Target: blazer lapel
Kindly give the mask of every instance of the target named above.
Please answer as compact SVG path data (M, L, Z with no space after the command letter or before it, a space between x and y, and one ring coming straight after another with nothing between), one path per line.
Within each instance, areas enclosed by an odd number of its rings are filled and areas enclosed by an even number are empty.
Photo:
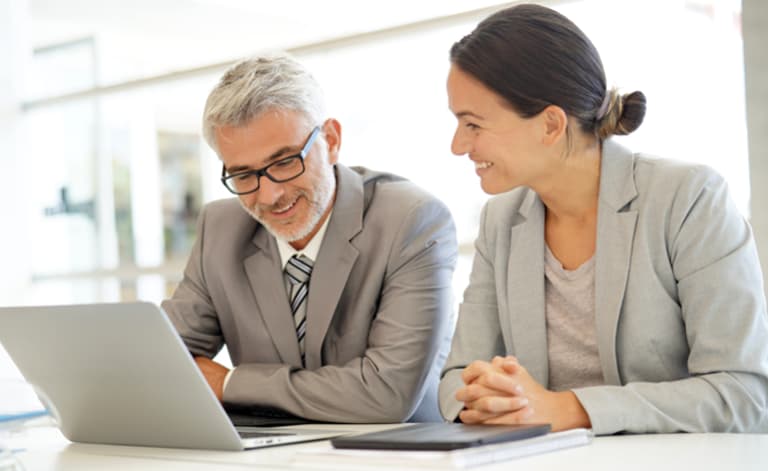
M258 250L244 260L244 268L252 288L259 312L266 325L273 343L283 363L295 366L301 367L301 359L293 319L287 297L280 258L275 239L262 227L258 228L252 242L257 246Z
M312 274L307 303L307 331L305 339L306 367L312 369L322 367L322 347L324 338L359 252L349 241L362 230L364 204L363 183L360 176L343 165L336 165L337 191L332 214Z
M510 240L497 242L507 244L511 247L507 269L508 281L506 285L508 290L507 296L509 319L501 319L502 330L506 331L505 337L512 339L512 350L518 359L528 370L532 377L545 386L548 381L548 372L544 282L544 222L545 214L543 204L533 191L529 191L525 201L521 204L517 218L510 229Z
M603 153L601 165L600 199L598 205L598 215L595 290L595 313L599 355L606 384L621 385L616 353L616 341L617 327L627 283L636 224L638 215L636 210L627 210L628 205L637 195L634 179L634 160L631 152L609 140L603 143Z

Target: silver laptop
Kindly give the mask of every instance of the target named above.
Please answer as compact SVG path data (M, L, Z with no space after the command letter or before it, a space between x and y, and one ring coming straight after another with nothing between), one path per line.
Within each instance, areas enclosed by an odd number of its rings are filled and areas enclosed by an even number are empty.
M46 395L65 437L74 442L125 445L224 450L239 450L330 438L346 433L338 430L314 430L272 427L235 427L218 401L164 312L153 303L124 303L0 308L0 341L27 381L35 385Z

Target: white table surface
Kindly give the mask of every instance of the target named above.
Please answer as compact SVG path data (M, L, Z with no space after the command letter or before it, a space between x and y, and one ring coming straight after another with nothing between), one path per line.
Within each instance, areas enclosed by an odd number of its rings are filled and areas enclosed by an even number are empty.
M610 471L625 470L659 471L664 470L725 471L768 470L768 434L667 434L663 435L633 435L596 437L590 445L471 468L475 470L516 470L525 469ZM23 449L15 454L28 471L73 470L169 470L254 470L319 469L306 463L298 467L292 462L297 451L326 447L328 442L316 442L239 452L228 452L100 445L70 443L53 427L39 427L27 431L14 439L14 446ZM379 425L334 425L342 430L371 431L387 427ZM366 469L370 463L360 462L360 469Z

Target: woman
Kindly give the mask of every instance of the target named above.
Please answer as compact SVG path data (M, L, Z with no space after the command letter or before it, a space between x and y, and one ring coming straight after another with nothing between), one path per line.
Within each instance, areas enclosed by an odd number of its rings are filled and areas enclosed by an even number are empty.
M517 5L492 15L450 49L451 65L447 83L450 108L458 120L451 152L470 156L485 192L500 195L488 201L482 213L470 283L464 294L452 347L440 385L441 410L446 419L474 423L551 422L554 431L589 426L596 433L639 432L768 431L768 324L761 272L751 230L729 198L724 180L710 168L631 153L609 137L633 132L644 119L646 100L640 91L624 95L606 89L605 75L598 53L587 37L566 17L541 5Z

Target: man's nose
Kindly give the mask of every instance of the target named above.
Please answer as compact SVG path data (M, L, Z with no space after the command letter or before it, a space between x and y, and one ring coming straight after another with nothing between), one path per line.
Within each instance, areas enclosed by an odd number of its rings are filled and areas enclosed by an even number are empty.
M284 192L283 185L282 183L276 183L265 176L261 176L259 189L256 193L257 197L257 204L266 206L273 205L280 199Z

